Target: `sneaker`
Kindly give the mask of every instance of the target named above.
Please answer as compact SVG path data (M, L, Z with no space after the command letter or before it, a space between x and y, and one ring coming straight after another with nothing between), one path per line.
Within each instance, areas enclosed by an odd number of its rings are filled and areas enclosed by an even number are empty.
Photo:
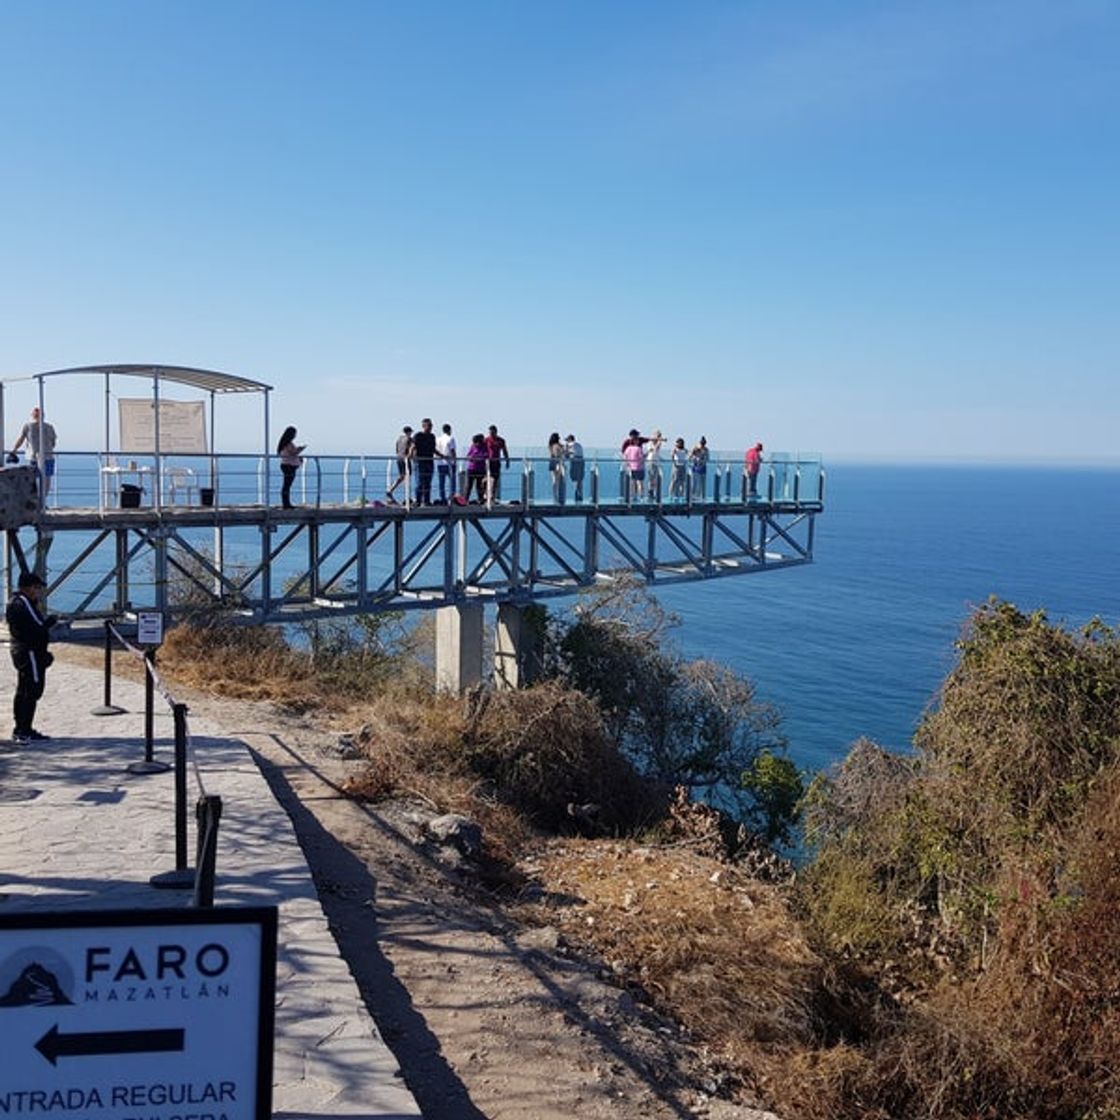
M14 728L11 737L13 742L19 744L28 744L31 740L30 733L18 730Z
M51 737L50 736L35 729L31 729L30 731L25 733L27 740L33 742L50 741Z

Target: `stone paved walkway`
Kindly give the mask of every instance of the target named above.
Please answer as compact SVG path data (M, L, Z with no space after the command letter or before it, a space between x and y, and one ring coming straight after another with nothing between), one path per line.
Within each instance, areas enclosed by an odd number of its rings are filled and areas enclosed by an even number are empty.
M102 679L98 671L59 663L51 668L37 723L53 740L18 748L0 738L0 915L44 911L179 907L189 903L190 891L156 890L149 877L174 869L173 774L131 775L125 767L143 758L143 688L137 683L116 679L113 698L128 713L106 718L89 714L102 701ZM248 747L192 712L189 719L193 750L206 792L223 798L223 814L218 843L216 906L277 905L279 916L273 1116L279 1117L367 1117L381 1120L422 1115L399 1073L398 1063L381 1039L332 936L287 813L277 804ZM155 758L172 761L173 726L165 701L156 694ZM0 701L6 713L15 678L5 647L0 647ZM199 791L193 767L188 772L190 863L195 852L193 806Z

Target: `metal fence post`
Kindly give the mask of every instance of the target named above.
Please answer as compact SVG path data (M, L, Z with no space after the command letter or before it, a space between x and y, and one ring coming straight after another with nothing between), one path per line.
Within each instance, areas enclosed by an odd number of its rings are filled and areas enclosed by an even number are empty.
M104 671L103 704L90 710L92 715L101 716L115 715L124 713L125 709L112 704L112 625L107 619L104 623Z
M213 907L216 873L216 859L217 841L222 811L222 799L216 795L204 795L196 802L196 869L194 892L191 905L195 907Z
M192 889L195 883L195 872L187 865L187 817L186 796L187 774L187 726L186 722L187 704L175 703L173 709L175 740L174 801L175 870L151 877L150 882L153 887L176 889Z
M154 682L153 670L155 661L154 650L148 649L144 655L145 685L145 715L144 719L145 737L145 756L143 760L132 764L127 767L128 772L135 774L163 773L172 768L166 763L154 759Z

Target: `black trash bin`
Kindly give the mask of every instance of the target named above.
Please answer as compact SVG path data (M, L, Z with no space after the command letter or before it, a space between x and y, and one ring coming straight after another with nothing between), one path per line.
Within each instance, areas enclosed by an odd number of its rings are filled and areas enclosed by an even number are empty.
M214 489L210 487L199 487L199 494L200 504L205 507L212 507L214 503Z
M141 503L142 489L139 485L122 483L120 487L120 508L139 508Z

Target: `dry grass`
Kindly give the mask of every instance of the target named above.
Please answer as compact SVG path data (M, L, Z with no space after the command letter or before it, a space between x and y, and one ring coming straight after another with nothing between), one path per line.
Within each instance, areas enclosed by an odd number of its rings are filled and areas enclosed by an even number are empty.
M816 1038L815 1012L823 971L822 962L810 949L777 888L757 882L727 864L684 848L652 847L632 841L594 842L574 840L552 840L527 866L547 888L546 901L523 907L524 917L556 926L573 942L594 950L622 982L641 991L734 1065L748 1064L765 1047L811 1046Z
M179 625L168 632L159 654L159 661L164 670L190 686L238 699L267 700L316 706L322 702L308 671L307 658L288 646L277 629L260 626L201 626Z
M480 820L492 855L512 862L516 851L534 832L576 826L569 806L600 806L595 816L605 830L633 829L655 811L657 802L606 739L593 705L584 697L553 683L522 691L480 694L463 700L400 688L354 705L348 718L362 726L357 740L370 761L366 770L350 784L351 794L375 801L391 797L414 797L443 812L459 812Z

